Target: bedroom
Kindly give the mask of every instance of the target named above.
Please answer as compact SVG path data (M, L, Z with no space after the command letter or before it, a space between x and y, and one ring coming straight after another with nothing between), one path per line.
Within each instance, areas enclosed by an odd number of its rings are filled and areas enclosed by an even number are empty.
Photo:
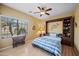
M3 20L6 23L10 21L7 19L13 19L12 22L13 22L14 19L14 22L16 23L12 23L10 22L9 24L13 24L12 30L12 31L9 32L7 31L12 29L8 26L8 23L2 30L1 26L2 24L0 24L0 36L4 35L2 36L4 37L0 37L0 55L9 56L9 55L12 56L18 56L16 55L22 56L20 55L29 56L48 56L53 55L50 52L50 51L56 54L57 55L59 55L54 52L56 51L51 51L54 49L50 49L45 47L45 46L40 48L44 48L43 49L37 48L38 47L32 45L32 44L36 44L34 40L37 39L38 42L38 39L36 38L43 37L45 39L47 37L48 39L45 40L49 41L52 41L50 40L53 36L58 36L58 38L53 37L58 40L60 41L56 41L61 43L57 46L61 45L63 46L59 47L60 50L62 54L60 55L63 56L72 56L77 55L77 56L79 55L77 51L79 51L79 45L78 41L79 42L78 38L79 33L78 32L79 28L78 23L79 22L78 19L79 8L79 4L75 3L54 3L56 4L52 3L48 3L44 4L40 3L18 3L20 4L16 3L2 3L4 4L0 4L0 23L2 23ZM71 22L66 24L70 24L70 29L66 31L63 30L65 24L65 20L67 20ZM24 27L25 28L21 28L20 33L18 33L18 27L18 25L20 29L20 27ZM13 30L16 26L17 30L17 31L15 31ZM65 39L64 34L64 32L66 32L65 36L66 36L66 39ZM49 50L48 51L48 52L46 51L42 51L45 49ZM50 37L50 39L47 36L50 36L51 33L52 37ZM69 36L69 39L66 35L67 33ZM68 33L68 31L70 31L69 35ZM7 33L6 37L5 35L3 34L6 34ZM21 42L22 44L18 43ZM49 45L48 43L46 46ZM2 19L5 18L5 20ZM8 39L9 37L11 39ZM23 40L21 39L22 37L23 39ZM63 42L60 42L61 40ZM6 30L7 28L8 30ZM22 29L22 33L21 31ZM13 31L13 35L12 33ZM7 34L11 34L9 35ZM8 38L6 39L4 38ZM62 40L64 39L66 40ZM39 43L38 45L40 45ZM48 9L50 10L47 10ZM6 20L8 21L5 21ZM57 34L59 35L56 35ZM66 45L63 45L64 44Z

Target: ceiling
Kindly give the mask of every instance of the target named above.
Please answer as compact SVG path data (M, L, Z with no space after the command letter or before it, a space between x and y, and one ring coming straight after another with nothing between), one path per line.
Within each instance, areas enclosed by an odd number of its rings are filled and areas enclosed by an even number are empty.
M30 15L39 19L45 19L52 16L56 16L67 13L72 12L75 10L76 6L76 4L74 3L5 3L3 4L9 7L17 10ZM38 6L50 8L52 8L52 11L49 11L50 15L49 16L47 15L43 15L41 18L40 15L39 13L36 14L28 12L30 11L37 12L39 11L37 7L38 7Z

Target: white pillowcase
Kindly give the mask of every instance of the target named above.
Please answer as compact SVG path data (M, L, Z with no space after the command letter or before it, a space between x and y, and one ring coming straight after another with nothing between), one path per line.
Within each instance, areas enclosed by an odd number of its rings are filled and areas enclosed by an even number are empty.
M56 37L57 37L57 34L51 33L49 33L49 36Z

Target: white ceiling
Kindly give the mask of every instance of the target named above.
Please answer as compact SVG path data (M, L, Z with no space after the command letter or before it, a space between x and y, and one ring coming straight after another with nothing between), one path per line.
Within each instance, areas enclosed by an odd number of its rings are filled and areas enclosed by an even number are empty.
M66 13L73 12L75 10L76 6L76 4L74 3L5 3L3 4L7 6L15 9L25 13L35 17L39 19L43 19L47 18L51 16L56 16ZM28 12L31 11L35 12L39 11L37 7L38 7L38 6L50 8L52 8L52 11L49 11L50 15L49 16L47 15L43 15L41 18L40 15L39 13L36 14Z

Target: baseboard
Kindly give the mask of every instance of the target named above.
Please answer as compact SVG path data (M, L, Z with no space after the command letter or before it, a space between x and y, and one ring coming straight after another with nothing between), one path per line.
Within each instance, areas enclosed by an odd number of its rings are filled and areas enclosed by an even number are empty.
M79 57L79 52L76 47L75 44L73 49L77 57L78 55Z
M6 49L14 47L12 45L4 48L0 48L0 51L6 50Z

